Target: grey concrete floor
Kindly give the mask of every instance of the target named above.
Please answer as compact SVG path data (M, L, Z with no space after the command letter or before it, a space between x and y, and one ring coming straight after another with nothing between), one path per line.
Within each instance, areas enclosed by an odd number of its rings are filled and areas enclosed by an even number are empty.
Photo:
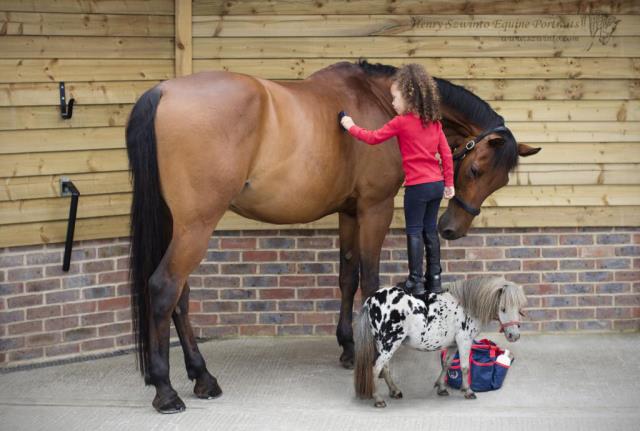
M542 335L525 334L518 343L508 345L517 357L501 390L478 394L477 400L466 400L456 390L448 397L438 397L432 386L440 368L436 353L421 353L403 347L392 360L392 375L405 396L402 400L387 399L387 409L375 409L370 401L357 400L353 395L352 372L338 366L339 350L334 338L253 338L207 342L200 345L209 368L217 377L224 391L223 397L208 401L196 399L192 394L192 385L187 379L180 348L171 348L172 378L174 386L187 405L185 413L161 416L150 406L155 392L152 387L145 387L135 368L133 354L90 361L0 374L0 430L8 430L262 430L427 430L561 430L640 430L640 334ZM499 334L487 334L500 345L507 346L506 340Z

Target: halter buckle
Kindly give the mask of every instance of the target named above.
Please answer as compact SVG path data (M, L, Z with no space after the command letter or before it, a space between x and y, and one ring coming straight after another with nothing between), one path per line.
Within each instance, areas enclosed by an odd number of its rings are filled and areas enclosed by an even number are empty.
M476 143L475 140L472 140L467 143L466 142L465 148L467 151L471 151L475 146Z

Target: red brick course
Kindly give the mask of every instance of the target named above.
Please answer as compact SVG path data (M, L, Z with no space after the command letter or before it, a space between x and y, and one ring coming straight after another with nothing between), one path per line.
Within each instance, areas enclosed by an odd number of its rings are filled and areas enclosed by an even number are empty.
M632 331L640 328L640 228L528 229L476 229L460 240L442 242L444 280L449 281L490 274L501 275L524 286L529 302L524 331ZM338 236L336 230L285 230L217 232L211 239L206 257L189 279L191 289L190 314L196 337L210 337L313 335L334 335L340 305ZM0 367L113 351L132 347L128 274L128 239L76 242L69 273L61 272L62 244L0 249ZM407 270L404 232L393 229L386 238L382 254L380 282L387 285L403 279ZM360 301L359 293L356 297L356 310Z

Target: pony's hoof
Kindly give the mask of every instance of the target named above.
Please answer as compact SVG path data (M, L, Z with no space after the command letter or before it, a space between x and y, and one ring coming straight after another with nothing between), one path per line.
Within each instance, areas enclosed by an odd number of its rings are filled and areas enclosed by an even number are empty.
M471 392L473 393L465 393L464 395L465 399L475 399L477 398L475 393Z
M392 392L390 393L390 397L394 399L402 399L403 397L403 395L401 391L396 391L398 392Z
M379 408L384 408L386 407L386 403L383 399L382 401L377 401L374 403L374 407Z
M345 350L340 357L340 362L343 368L348 369L353 369L354 367L354 360L353 353L346 351Z
M447 389L438 389L437 394L439 396L448 396L450 395Z
M165 414L170 414L179 413L185 411L186 407L184 403L177 395L169 400L162 400L157 394L152 404L155 409L160 413Z
M194 394L199 398L208 400L220 397L222 395L222 391L215 377L208 374L201 379L198 379L194 388Z

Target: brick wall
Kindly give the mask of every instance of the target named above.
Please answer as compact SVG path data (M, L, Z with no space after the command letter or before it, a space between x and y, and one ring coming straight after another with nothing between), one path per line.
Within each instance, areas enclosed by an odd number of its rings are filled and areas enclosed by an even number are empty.
M443 244L445 281L485 274L499 274L524 285L529 298L528 321L523 328L529 331L640 330L640 228L547 229L475 229L465 238ZM190 279L192 321L197 337L334 334L339 306L337 234L331 230L304 231L270 231L220 232L211 239L206 258ZM63 244L0 249L0 367L47 361L130 348L132 343L127 276L127 239L76 242L69 273L61 272ZM402 230L392 230L387 238L382 254L381 283L387 285L403 279L406 271L405 239Z

